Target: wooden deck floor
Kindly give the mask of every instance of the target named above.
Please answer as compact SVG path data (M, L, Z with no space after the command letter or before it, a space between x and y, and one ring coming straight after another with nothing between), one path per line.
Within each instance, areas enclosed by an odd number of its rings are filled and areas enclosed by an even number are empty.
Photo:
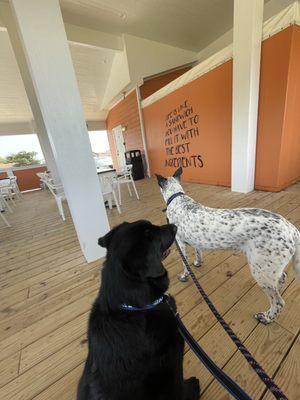
M37 192L24 195L24 201L18 204L15 214L9 217L13 225L11 229L0 226L0 400L75 400L76 387L86 355L86 325L90 307L99 287L99 261L87 264L82 256L70 216L65 223L59 217L54 200L48 192ZM285 391L290 400L300 399L300 285L295 284L292 271L283 292L286 306L278 321L270 326L259 325L253 317L254 313L267 307L266 298L252 279L244 256L228 251L204 252L204 265L196 272L218 309L266 370ZM265 391L264 387L219 326L191 283L182 284L175 278L182 268L174 249L166 262L171 279L171 292L176 298L179 310L191 332L220 366L242 385L254 399L273 399ZM226 188L192 184L185 185L186 192L209 206L224 207L256 206L278 212L300 226L300 182L281 193L254 192L247 195L233 194ZM163 201L155 183L145 180L137 183L142 201L125 199L121 216L114 210L108 213L112 225L124 220L149 219L155 223L164 223ZM196 375L200 378L204 400L230 399L230 397L200 364L190 351L186 351L184 364L185 376Z

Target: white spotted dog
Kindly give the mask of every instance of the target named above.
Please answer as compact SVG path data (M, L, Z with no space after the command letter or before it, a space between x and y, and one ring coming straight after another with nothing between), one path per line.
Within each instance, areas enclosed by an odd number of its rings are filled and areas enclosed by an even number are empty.
M170 222L176 225L178 229L176 238L184 255L186 255L186 243L195 249L195 266L201 266L201 249L235 249L243 251L247 257L251 273L270 301L271 306L269 310L255 315L258 320L265 324L272 322L282 310L284 303L279 291L285 283L286 275L284 269L294 256L294 270L297 278L300 282L300 232L296 227L280 215L262 209L250 208L226 209L210 208L196 202L185 194L180 182L180 178L183 168L179 168L172 177L166 178L157 174L157 178L163 197L167 204L167 216ZM180 281L187 281L189 272L185 269L183 273L178 277Z

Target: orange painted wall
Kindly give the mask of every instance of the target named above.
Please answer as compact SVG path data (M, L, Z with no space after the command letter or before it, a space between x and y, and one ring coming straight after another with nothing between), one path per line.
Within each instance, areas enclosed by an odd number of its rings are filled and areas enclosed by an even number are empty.
M262 47L261 69L259 103L256 165L255 188L265 190L278 191L287 186L294 180L294 170L289 159L291 152L294 153L289 144L296 140L296 131L300 129L299 118L297 123L297 116L295 100L297 91L299 101L299 81L297 86L296 81L300 79L299 73L297 78L296 74L297 62L299 72L299 55L292 55L292 48L294 48L293 53L296 53L296 42L293 34L300 29L293 26L282 31L263 42Z
M171 159L184 157L183 165L184 169L183 180L188 181L229 186L231 172L231 123L232 101L232 61L227 62L143 109L151 173L159 173L165 175L172 174L178 165L178 160L172 163ZM172 123L172 118L178 118L181 124L176 132L176 123ZM192 129L193 137L185 138L180 135L185 135ZM185 118L181 118L188 109L193 112ZM198 116L198 121L188 120L192 116ZM168 129L170 124L173 129L173 133L169 135Z
M113 160L114 166L118 169L118 164L116 156L114 138L113 139L112 129L118 125L122 125L126 126L126 130L123 134L124 137L126 150L131 150L138 149L143 151L143 147L140 124L139 120L137 99L135 90L133 91L114 107L109 111L106 121L109 142Z
M279 187L285 187L294 182L300 179L300 27L295 25L291 28L292 32L291 43L290 58L287 87L286 102L283 129L283 134L280 158L278 181Z
M183 68L182 68L153 78L146 81L140 87L141 98L144 99L148 97L152 94L160 89L186 72L191 69L191 66Z
M165 166L165 161L173 158L186 157L192 165L195 159L196 167L189 166L185 168L184 177L186 181L230 186L231 164L232 61L229 61L147 107L143 109L151 173L172 174L177 164ZM279 191L300 178L300 114L299 110L300 98L300 27L291 26L264 41L262 45L258 122L255 186L256 189ZM111 129L120 124L127 126L125 134L126 149L143 148L138 113L136 94L132 92L108 113L107 124L113 158L116 166L114 146ZM167 145L166 141L167 117L173 111L169 118L175 117L176 108L188 101L181 111L193 107L193 116L198 115L199 120L196 125L199 136ZM145 98L171 80L171 74L147 81L141 89L142 97ZM188 154L166 154L166 150L179 153L187 152L187 142L189 143ZM186 132L192 126L181 126L179 134ZM202 161L204 165L200 168Z
M22 191L35 189L40 188L40 180L35 173L39 172L43 172L47 170L47 166L41 166L41 167L21 169L19 170L14 170L14 175L18 177L17 182L20 190ZM0 173L0 178L2 178L6 177L6 173Z

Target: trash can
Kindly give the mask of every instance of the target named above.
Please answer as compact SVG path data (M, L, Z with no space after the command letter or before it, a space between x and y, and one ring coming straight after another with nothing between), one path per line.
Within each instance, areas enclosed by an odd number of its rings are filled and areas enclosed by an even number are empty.
M131 150L126 152L125 153L126 163L127 165L131 164L133 166L132 169L132 174L133 180L139 180L144 178L144 171L143 164L142 155L140 150Z

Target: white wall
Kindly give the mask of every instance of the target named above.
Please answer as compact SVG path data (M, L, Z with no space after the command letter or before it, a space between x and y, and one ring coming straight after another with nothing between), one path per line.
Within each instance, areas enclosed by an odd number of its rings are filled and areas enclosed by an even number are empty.
M186 50L176 47L130 35L124 34L124 40L129 66L131 81L138 82L145 77L164 71L195 61L197 55L195 52Z
M126 34L123 35L124 47L124 51L117 53L114 58L112 67L102 104L102 108L112 107L113 104L120 99L123 91L127 92L134 88L143 78L186 64L197 60L197 53L172 46Z

